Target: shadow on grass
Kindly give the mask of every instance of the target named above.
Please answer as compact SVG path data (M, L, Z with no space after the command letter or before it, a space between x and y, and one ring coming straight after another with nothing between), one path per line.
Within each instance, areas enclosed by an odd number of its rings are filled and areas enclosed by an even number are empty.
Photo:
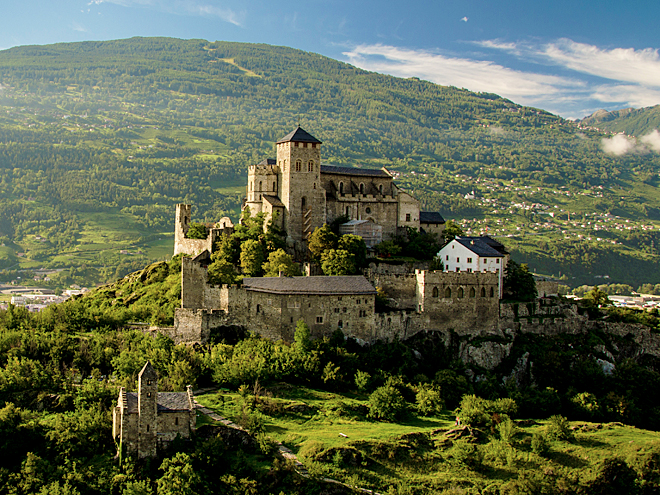
M582 468L589 464L588 462L576 456L574 456L564 452L559 452L552 450L547 456L547 458L562 465L566 467L573 468Z

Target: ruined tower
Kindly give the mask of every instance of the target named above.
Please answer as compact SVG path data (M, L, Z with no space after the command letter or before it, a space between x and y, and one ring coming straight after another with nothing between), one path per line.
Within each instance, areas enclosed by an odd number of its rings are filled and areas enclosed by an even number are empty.
M157 440L157 401L158 389L157 385L158 377L156 371L148 361L138 375L138 458L151 457L156 456Z
M295 241L306 241L315 228L322 226L325 220L325 192L321 186L320 171L321 142L298 126L295 130L277 142L277 165L281 174L281 187L280 198L285 208L284 217L284 227L288 235Z

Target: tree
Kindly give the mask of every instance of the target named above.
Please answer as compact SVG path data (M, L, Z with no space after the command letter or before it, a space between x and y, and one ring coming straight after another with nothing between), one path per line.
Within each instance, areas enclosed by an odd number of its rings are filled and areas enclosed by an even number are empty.
M187 453L179 452L172 457L164 460L159 469L164 472L162 477L157 480L157 491L158 495L193 495L199 492L202 487L201 478L194 470L192 463L192 459Z
M357 272L357 268L352 254L345 250L335 249L330 249L323 252L321 259L321 267L325 275L333 276L344 275L350 275Z
M294 334L294 346L297 351L301 353L308 352L311 348L311 343L310 336L311 334L309 326L304 322L305 321L301 319L297 321L297 322Z
M532 274L530 273L526 264L519 264L512 260L510 260L507 265L505 273L503 286L504 298L520 301L531 301L537 298L537 294L536 284Z
M241 244L241 248L240 261L243 274L249 277L259 276L262 271L262 266L265 260L265 250L262 244L256 240L248 239Z
M408 404L399 390L390 383L378 388L369 396L369 416L376 419L388 421L394 421L408 412Z
M329 225L325 224L322 227L316 228L309 238L308 247L313 261L317 262L321 261L322 254L329 249L337 249L338 237L332 230Z
M234 265L225 259L220 258L209 265L207 273L208 281L210 284L217 285L225 284L229 285L237 283L238 277Z
M446 222L445 227L442 233L442 240L443 246L447 244L452 241L455 237L464 235L464 233L460 226L453 221L451 220Z
M268 259L262 266L265 277L277 277L281 271L284 276L297 276L301 274L298 266L293 260L292 256L287 254L282 248L268 254Z
M208 236L208 230L204 224L198 223L191 223L188 231L185 236L190 239L206 239Z
M350 234L345 234L338 239L337 249L347 251L353 255L356 267L364 267L366 263L367 248L363 238L361 236Z
M612 305L612 303L609 299L607 293L598 287L594 287L592 290L586 293L583 299L587 305L596 308Z

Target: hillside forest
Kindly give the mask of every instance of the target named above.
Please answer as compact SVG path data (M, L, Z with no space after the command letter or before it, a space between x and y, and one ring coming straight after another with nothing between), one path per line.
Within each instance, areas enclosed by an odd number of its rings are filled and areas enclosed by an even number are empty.
M247 178L246 167L274 154L274 142L300 124L323 142L322 157L326 164L389 169L402 187L421 200L423 209L437 211L456 221L467 234L485 233L501 238L518 261L528 263L533 272L559 278L570 287L618 282L635 287L660 282L658 223L660 216L659 174L660 156L652 149L640 147L634 152L618 155L603 151L611 132L565 120L539 109L523 107L496 95L371 73L319 55L283 47L199 40L136 38L125 40L17 47L0 52L0 282L33 283L58 288L112 281L149 263L171 257L174 205L180 202L194 204L194 222L214 222L226 215L237 221Z

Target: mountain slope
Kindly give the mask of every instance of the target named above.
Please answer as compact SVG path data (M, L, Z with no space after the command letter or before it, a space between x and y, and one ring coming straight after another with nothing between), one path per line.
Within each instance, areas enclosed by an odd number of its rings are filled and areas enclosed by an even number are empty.
M660 105L638 109L630 108L609 112L605 110L599 110L593 114L579 121L582 124L597 127L601 129L617 132L623 132L627 134L640 137L660 128Z
M323 142L323 162L349 166L389 167L402 185L421 200L424 208L459 220L467 231L502 236L521 261L531 261L547 273L566 274L577 284L593 282L593 277L617 273L626 282L636 284L660 280L660 268L630 276L624 268L632 257L637 264L656 266L657 227L648 231L649 219L660 219L660 195L656 186L660 164L657 154L609 156L600 149L606 134L578 126L541 110L520 106L498 96L372 73L313 53L267 45L158 38L136 38L125 40L17 47L0 52L0 235L10 253L0 260L8 279L14 269L64 269L57 284L108 280L170 255L173 208L179 202L194 203L194 221L214 221L227 214L236 219L244 191L247 165L274 155L273 143L299 123ZM586 254L565 268L563 256L576 242ZM598 222L608 223L606 231L593 232ZM559 254L540 248L543 242L557 248ZM610 251L613 256L594 258L593 252ZM592 259L606 259L608 264L593 263ZM593 214L611 216L597 221ZM474 190L476 199L464 198Z

